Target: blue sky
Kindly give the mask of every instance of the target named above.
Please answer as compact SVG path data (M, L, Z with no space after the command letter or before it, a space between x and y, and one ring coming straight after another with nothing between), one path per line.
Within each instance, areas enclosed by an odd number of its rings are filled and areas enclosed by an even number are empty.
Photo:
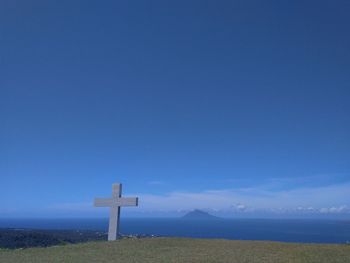
M350 34L350 3L345 1L248 1L72 1L1 1L0 6L0 200L0 217L51 216L94 216L106 214L90 207L95 196L109 196L112 182L123 182L125 195L140 195L140 207L127 209L130 213L153 215L195 208L210 209L233 215L240 213L258 214L263 211L280 214L297 214L304 211L316 214L350 214Z

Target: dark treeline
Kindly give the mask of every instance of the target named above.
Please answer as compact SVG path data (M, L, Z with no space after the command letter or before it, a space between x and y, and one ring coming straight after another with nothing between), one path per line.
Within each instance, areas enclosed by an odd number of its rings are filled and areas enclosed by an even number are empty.
M61 245L69 243L75 243L91 241L102 240L108 239L106 233L94 231L81 230L37 230L15 229L0 229L0 248L16 249L17 248L40 247L44 247L56 245Z

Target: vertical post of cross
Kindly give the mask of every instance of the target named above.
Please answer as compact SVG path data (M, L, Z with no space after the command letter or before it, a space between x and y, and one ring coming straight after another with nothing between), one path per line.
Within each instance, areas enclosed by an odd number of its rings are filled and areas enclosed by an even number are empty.
M117 204L113 204L110 209L109 224L108 235L108 239L109 241L116 240L118 237L119 230L120 210L120 206L117 206ZM113 200L117 200L121 197L122 191L122 185L120 184L113 184L112 187L112 198Z

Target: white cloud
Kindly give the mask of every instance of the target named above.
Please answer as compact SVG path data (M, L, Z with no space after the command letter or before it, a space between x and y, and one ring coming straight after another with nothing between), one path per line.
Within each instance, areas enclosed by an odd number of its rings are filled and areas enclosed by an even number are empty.
M245 205L240 203L236 204L231 205L230 209L234 210L235 211L245 211L249 208Z
M350 183L320 187L312 188L299 188L290 190L276 191L270 191L262 187L216 190L197 192L174 192L163 195L140 194L140 209L145 210L165 211L185 209L185 210L197 208L202 209L233 209L239 211L264 210L297 210L310 211L321 211L320 209L326 207L331 212L338 211L343 212L347 211L344 204L350 204Z
M300 188L276 191L264 186L258 186L246 188L210 190L198 192L171 192L163 195L157 194L140 193L128 194L131 196L139 196L139 208L126 208L123 212L154 214L165 213L177 213L194 209L201 209L221 213L231 214L244 213L258 213L265 212L279 214L346 214L350 213L350 183L340 184L320 187ZM51 212L60 213L95 215L100 215L105 214L107 209L98 209L93 207L91 202L83 202L81 203L70 203L53 205L46 209Z
M320 213L326 213L330 214L341 213L349 213L350 211L349 207L347 205L343 205L341 206L336 207L332 207L326 208L324 207L320 209L319 210Z

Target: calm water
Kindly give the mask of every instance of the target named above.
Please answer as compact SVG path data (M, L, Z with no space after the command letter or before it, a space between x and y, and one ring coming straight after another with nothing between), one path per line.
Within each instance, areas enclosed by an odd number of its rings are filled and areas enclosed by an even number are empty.
M218 238L248 240L267 240L291 242L335 243L345 243L350 241L350 221L305 220L285 220L263 219L227 219L204 221L189 221L178 219L124 219L121 222L121 233L126 234L151 234L163 236L168 236L206 238ZM23 228L46 229L76 229L107 230L108 224L107 219L0 219L0 228Z

